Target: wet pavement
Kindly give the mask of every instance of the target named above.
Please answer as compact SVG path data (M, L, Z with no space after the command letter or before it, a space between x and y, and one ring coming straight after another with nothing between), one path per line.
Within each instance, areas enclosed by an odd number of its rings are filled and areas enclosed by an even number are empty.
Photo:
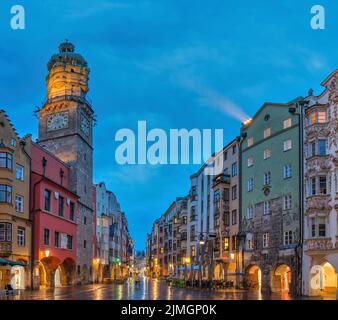
M26 300L291 300L294 299L287 294L271 294L265 295L257 291L248 291L231 289L227 290L219 291L192 289L186 289L168 286L165 281L156 279L142 278L138 285L131 279L127 282L123 284L97 284L73 287L66 287L51 289L41 289L38 291L24 291L15 299ZM327 300L335 297L326 297Z

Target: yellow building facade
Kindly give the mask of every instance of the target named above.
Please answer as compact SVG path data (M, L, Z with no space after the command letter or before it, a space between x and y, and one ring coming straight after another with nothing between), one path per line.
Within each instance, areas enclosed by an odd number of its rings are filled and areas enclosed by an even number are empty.
M4 289L6 285L11 285L15 289L25 289L30 287L31 278L32 226L29 213L30 163L30 158L25 149L25 143L18 136L15 130L4 111L0 110L0 290Z

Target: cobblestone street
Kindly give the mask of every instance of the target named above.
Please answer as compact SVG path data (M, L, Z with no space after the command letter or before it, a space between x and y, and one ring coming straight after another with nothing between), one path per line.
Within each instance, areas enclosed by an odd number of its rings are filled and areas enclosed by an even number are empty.
M277 294L265 295L255 291L228 290L218 291L191 289L185 289L173 287L169 287L164 281L154 279L143 278L139 284L136 284L131 280L123 284L106 284L108 285L98 284L75 287L66 287L51 289L42 289L38 291L24 291L15 299L26 300L272 300L293 300L288 294L283 295ZM335 297L327 297L324 299L332 299Z

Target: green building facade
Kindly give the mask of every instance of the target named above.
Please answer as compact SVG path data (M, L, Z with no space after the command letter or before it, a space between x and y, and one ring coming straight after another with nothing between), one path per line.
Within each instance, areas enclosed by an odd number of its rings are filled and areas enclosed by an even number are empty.
M301 185L300 181L301 171L300 148L301 144L300 133L300 107L297 99L285 104L265 103L252 119L244 124L241 129L240 162L241 185L240 196L241 220L241 232L245 237L242 242L244 286L251 288L264 291L296 293L299 289L301 267L300 263L301 255L300 249L301 233Z

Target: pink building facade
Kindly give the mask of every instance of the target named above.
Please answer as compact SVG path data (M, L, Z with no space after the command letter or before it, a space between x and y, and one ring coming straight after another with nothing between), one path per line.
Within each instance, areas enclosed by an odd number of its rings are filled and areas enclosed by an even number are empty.
M36 290L39 286L56 287L75 284L76 267L77 207L78 196L69 190L70 170L68 166L50 153L38 145L30 142L31 159L31 217L34 221L33 242L34 261L33 280L33 286Z

